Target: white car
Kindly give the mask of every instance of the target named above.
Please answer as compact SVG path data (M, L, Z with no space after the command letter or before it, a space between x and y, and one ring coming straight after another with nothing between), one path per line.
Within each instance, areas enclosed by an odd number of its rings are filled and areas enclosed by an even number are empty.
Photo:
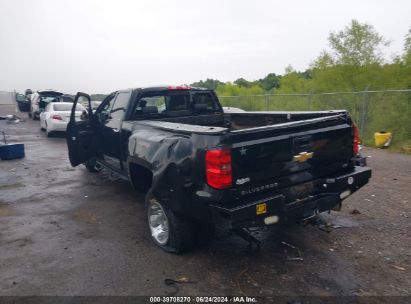
M40 113L40 126L41 130L45 130L47 135L48 136L52 135L53 132L60 131L66 132L67 125L70 119L71 111L73 103L67 102L50 102L46 107L44 111ZM75 119L79 121L81 115L85 109L80 103L76 105Z

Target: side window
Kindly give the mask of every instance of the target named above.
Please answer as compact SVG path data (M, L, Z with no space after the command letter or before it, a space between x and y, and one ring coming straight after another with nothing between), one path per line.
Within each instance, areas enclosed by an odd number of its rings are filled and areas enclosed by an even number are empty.
M195 93L193 96L193 106L195 110L208 110L212 111L217 109L216 108L215 102L213 96L209 93Z
M115 96L114 94L108 101L104 101L104 104L102 108L100 110L99 108L99 112L105 114L109 114L114 104Z
M117 95L114 93L112 93L103 100L101 106L96 110L95 114L97 119L101 126L105 124L110 111L113 106L115 97Z
M131 93L129 92L119 92L114 100L114 103L110 110L109 110L105 124L107 127L115 129L119 129L121 125L121 123L124 118L124 117L130 97Z

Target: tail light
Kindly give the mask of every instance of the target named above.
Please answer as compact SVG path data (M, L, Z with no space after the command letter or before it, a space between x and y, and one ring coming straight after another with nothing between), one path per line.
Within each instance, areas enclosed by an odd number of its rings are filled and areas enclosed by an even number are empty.
M353 154L354 156L358 154L359 150L359 146L361 142L361 139L360 141L358 130L355 124L353 122L352 126L353 134Z
M207 184L212 187L218 189L224 189L228 188L232 186L232 176L231 155L231 151L228 149L223 149L219 150L208 150L206 153L206 174Z
M49 118L56 120L63 120L61 116L59 115L51 115L51 117Z

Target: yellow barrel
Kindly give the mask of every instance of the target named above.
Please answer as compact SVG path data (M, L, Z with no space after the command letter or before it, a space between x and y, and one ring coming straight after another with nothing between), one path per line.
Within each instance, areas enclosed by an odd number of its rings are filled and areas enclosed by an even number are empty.
M382 132L378 132L374 133L375 142L375 146L380 148L383 147L387 147L390 145L392 138L392 133L390 132L380 131Z

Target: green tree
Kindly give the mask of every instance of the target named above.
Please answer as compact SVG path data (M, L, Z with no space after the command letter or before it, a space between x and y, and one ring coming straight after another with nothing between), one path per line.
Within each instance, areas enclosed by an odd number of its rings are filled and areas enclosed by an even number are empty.
M382 48L388 46L389 43L384 37L377 33L373 26L365 23L363 24L356 20L352 20L349 26L346 26L345 29L336 33L332 32L329 36L328 39L332 51L331 53L324 51L316 61L316 67L322 67L334 64L338 64L358 66L363 66L371 64L379 64L383 63Z
M410 64L411 66L411 27L410 27L407 34L406 33L404 44L404 53L403 57L404 59L404 63L409 66Z
M406 34L405 38L404 47L404 51L407 53L411 53L411 27L410 27L407 34Z
M240 78L236 80L235 79L234 84L235 84L242 87L250 87L254 84L251 82L250 82L243 78Z
M267 76L262 79L257 80L257 84L261 86L265 91L270 91L273 89L278 89L280 85L280 82L281 76L274 73L269 73Z
M323 50L318 58L311 63L311 67L313 68L317 68L324 69L335 65L335 61L331 54Z
M213 79L207 78L205 81L201 80L197 82L190 84L190 86L196 87L200 87L207 88L213 90L215 90L219 85L223 85L224 83L216 79Z

